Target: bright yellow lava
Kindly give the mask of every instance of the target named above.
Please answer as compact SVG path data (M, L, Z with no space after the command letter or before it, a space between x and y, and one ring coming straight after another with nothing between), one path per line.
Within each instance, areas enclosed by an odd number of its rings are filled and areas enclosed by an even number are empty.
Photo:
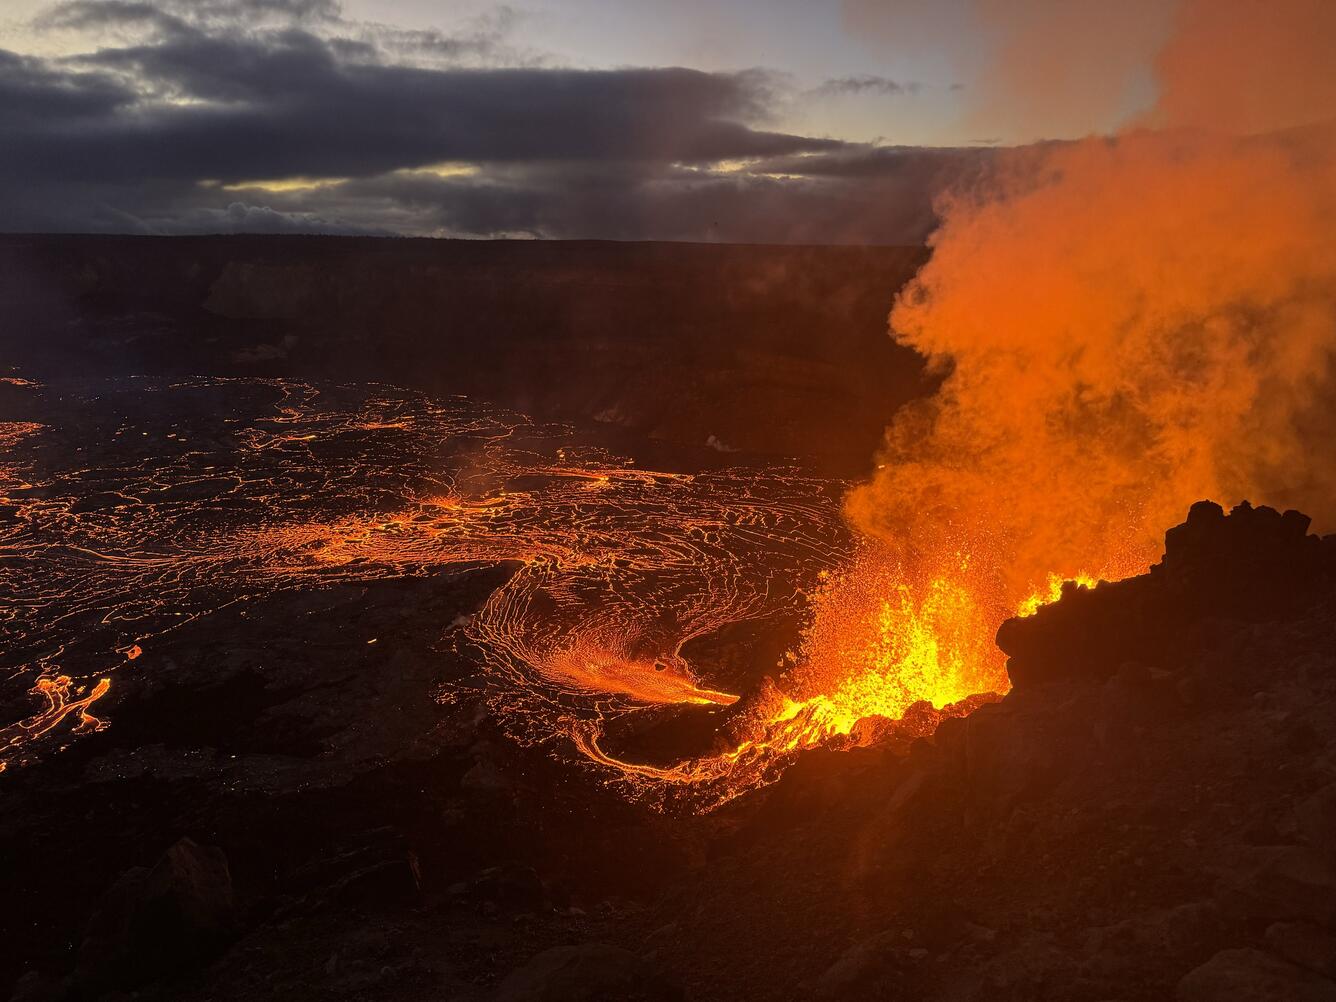
M1024 599L1017 608L1016 614L1021 617L1033 616L1042 606L1054 603L1061 599L1064 584L1069 581L1083 588L1094 588L1100 580L1093 575L1083 572L1069 577L1053 573L1049 575L1044 587Z
M1006 691L1009 686L1002 656L993 643L993 636L1006 611L984 598L988 593L966 557L955 553L944 562L946 570L918 579L906 573L900 561L888 553L870 546L847 572L829 581L814 599L814 616L797 656L793 677L805 702L822 704L820 719L830 733L850 734L861 720L872 716L898 720L913 705L925 700L938 710L978 693Z

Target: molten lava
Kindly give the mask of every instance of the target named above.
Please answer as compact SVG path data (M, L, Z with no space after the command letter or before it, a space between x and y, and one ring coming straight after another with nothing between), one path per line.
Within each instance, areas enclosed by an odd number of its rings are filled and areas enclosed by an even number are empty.
M89 688L81 687L66 675L48 675L38 678L30 693L42 702L43 708L26 719L0 729L0 773L7 768L6 753L17 750L51 732L69 717L74 716L76 721L71 733L76 735L98 731L106 728L106 723L89 712L89 707L110 690L110 679L102 678Z
M802 698L823 706L822 720L834 733L850 734L858 722L871 716L899 719L915 702L926 701L938 709L977 693L1006 691L1008 687L1003 660L991 639L1006 612L991 601L966 554L950 554L944 564L927 571L909 567L889 549L868 540L850 565L827 580L814 599L814 617L805 637L793 677Z
M377 387L376 394L282 382L207 380L157 388L158 405L191 417L159 427L126 419L89 447L102 458L100 468L65 467L45 424L0 425L7 456L0 472L13 518L0 529L0 630L13 678L26 677L40 710L3 730L0 761L22 762L69 735L103 727L88 707L108 692L108 669L154 671L153 638L233 603L285 590L420 574L448 565L509 562L516 570L469 619L446 630L452 642L472 644L487 669L487 700L514 739L560 747L562 738L629 795L662 804L664 790L679 790L693 807L709 807L776 778L795 752L820 745L867 743L896 721L905 733L928 733L941 717L968 712L981 694L1005 692L1008 678L992 636L1017 604L999 589L990 563L953 548L934 555L851 537L839 506L846 486L784 469L737 469L691 475L640 470L604 452L575 444L568 429L536 426L521 416L461 400L445 402ZM692 641L746 620L807 617L801 641L785 660L778 684L732 692L682 652ZM687 712L726 709L716 751L667 766L625 760L603 749L608 726L625 715L675 705ZM131 415L142 387L116 398ZM198 414L227 413L220 426L200 425ZM88 482L102 483L104 503L90 503ZM1055 582L1035 602L1060 593Z
M48 706L6 728L0 759L14 765L58 748L88 704L76 705L80 685L99 697L107 691L96 681L112 670L158 671L154 639L230 605L288 590L426 574L451 565L506 563L515 571L468 620L440 626L451 644L467 644L486 669L486 697L507 730L519 741L548 743L586 726L599 734L611 719L652 706L727 707L739 696L705 680L681 653L684 645L736 622L797 613L817 573L841 561L850 543L838 509L843 486L782 468L729 470L691 475L635 469L625 460L577 443L568 428L535 425L523 416L461 399L443 401L385 388L311 387L300 383L218 379L169 384L146 381L100 386L95 399L24 383L12 387L49 421L0 425L0 489L10 516L0 524L0 669L14 683ZM85 432L78 451L65 448L57 408L70 401L117 415Z
M208 380L158 387L156 404L184 416L161 427L127 418L88 450L102 458L100 468L67 467L45 424L0 425L7 456L0 472L13 517L0 531L0 629L13 678L24 678L43 708L5 729L0 761L22 762L67 735L103 726L87 709L108 691L108 669L154 671L152 639L228 605L285 590L420 574L448 565L508 562L516 570L469 619L446 630L451 642L471 644L486 668L487 701L515 740L561 747L565 738L605 779L654 804L676 789L691 806L708 807L775 779L796 752L822 744L866 744L897 720L903 733L929 733L941 717L968 712L980 694L1005 692L1008 677L992 636L1017 603L999 584L992 563L958 548L912 550L850 535L840 507L845 486L786 469L736 469L690 475L640 470L605 452L576 444L568 429L537 426L518 415L462 400L444 401L378 387L374 393L283 382ZM744 693L682 652L728 626L769 617L807 618L801 641L786 658L778 681ZM603 748L610 723L626 715L674 705L686 712L726 709L716 751L666 766L625 760ZM130 415L143 390L136 386L117 399ZM218 426L200 425L198 414L230 414ZM88 482L101 483L101 504L89 499ZM1034 602L1060 594L1055 581Z

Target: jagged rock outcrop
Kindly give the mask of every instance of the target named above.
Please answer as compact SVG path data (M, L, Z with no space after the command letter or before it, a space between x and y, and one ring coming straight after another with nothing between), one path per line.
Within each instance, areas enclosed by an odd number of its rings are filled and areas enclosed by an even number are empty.
M1059 603L1004 626L999 641L1012 657L1013 691L903 749L893 742L857 751L808 756L779 781L688 897L680 912L692 916L667 958L687 971L720 959L715 941L735 942L740 927L767 957L744 967L766 998L784 998L785 976L826 997L896 997L1000 1002L1192 999L1326 999L1336 990L1333 830L1336 807L1336 591L1331 541L1309 535L1305 516L1242 505L1230 513L1203 502L1168 537L1164 559L1151 574L1087 591L1070 587Z
M1076 672L1107 679L1128 663L1155 666L1180 656L1195 644L1204 620L1223 618L1251 622L1290 618L1302 614L1336 582L1336 536L1319 537L1307 533L1311 519L1299 512L1240 503L1228 515L1214 502L1202 501L1192 505L1185 522L1166 531L1164 558L1145 575L1088 589L1068 584L1060 602L1039 609L1035 615L1005 621L997 635L997 644L1010 658L1008 668L1014 686L1026 686Z

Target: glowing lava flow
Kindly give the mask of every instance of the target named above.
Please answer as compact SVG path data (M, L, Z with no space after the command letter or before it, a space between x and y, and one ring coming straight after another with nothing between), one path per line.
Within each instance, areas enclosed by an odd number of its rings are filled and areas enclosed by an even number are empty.
M141 380L54 391L14 384L37 418L5 438L4 520L0 522L0 676L43 699L35 681L57 671L90 685L110 670L153 672L157 637L237 603L283 591L428 574L453 565L510 563L515 572L466 623L437 627L483 662L486 697L507 730L521 742L547 743L649 706L729 707L738 697L725 686L707 684L682 653L683 646L746 619L797 614L817 571L839 562L850 543L838 511L844 485L775 467L684 474L641 470L597 448L581 445L567 427L538 425L512 412L457 398L439 400L387 387L313 387L299 383L216 379L172 384ZM59 746L68 713L47 727L15 729L0 758L19 763ZM0 692L0 705L18 706L21 692Z
M815 616L805 640L795 680L801 693L825 704L831 728L848 735L859 721L873 715L897 720L912 704L925 700L938 709L980 692L1005 692L1008 687L1002 656L993 643L993 635L1007 611L984 601L988 591L981 587L965 555L952 555L948 570L916 575L896 557L868 543L851 566L827 582L815 602Z
M81 694L78 686L68 675L50 675L39 678L30 693L44 703L44 708L30 717L0 729L0 773L8 767L3 757L7 752L18 749L52 731L71 715L77 715L77 722L70 733L76 735L98 731L106 726L105 722L89 712L89 707L109 692L111 680L104 678L99 680L89 689Z
M843 747L868 744L895 735L910 739L931 734L942 719L966 715L981 704L998 699L1010 689L1004 657L993 641L998 625L1011 614L1028 615L1061 598L1065 587L1095 588L1099 579L1087 574L1067 579L1055 574L1040 589L1010 607L996 577L959 551L929 562L920 555L917 568L883 544L866 539L837 573L821 573L822 583L812 597L810 620L799 649L790 654L785 693L767 687L732 726L738 742L729 751L663 767L628 761L604 750L598 727L585 723L571 730L577 748L589 759L616 772L644 793L666 785L691 788L696 806L708 808L773 779L796 752L824 745ZM1115 579L1145 569L1133 556L1105 577Z
M45 410L41 387L15 383L3 392L30 394L38 420L0 426L0 494L9 517L0 522L0 671L43 707L0 731L0 762L22 763L73 734L102 728L88 707L109 692L108 670L154 671L154 639L232 604L284 591L427 574L449 565L511 564L514 572L465 623L437 627L481 661L484 699L516 741L570 749L631 796L659 803L675 789L694 807L709 807L774 779L796 752L821 744L862 744L888 733L921 734L1008 687L993 633L1015 606L999 597L994 582L962 552L909 562L881 544L853 538L840 512L845 485L785 468L739 468L690 474L648 471L578 441L571 431L463 399L438 400L388 387L321 387L278 381L198 380L100 385L87 398L67 389ZM617 721L674 707L691 712L724 711L714 752L673 763L631 762L604 747ZM714 663L691 664L691 645L751 620L796 623L805 616L803 639L781 666L755 665L724 674ZM778 684L756 681L774 667L785 668Z
M662 768L629 762L606 752L596 729L586 726L573 733L578 748L589 758L645 784L663 783L693 786L705 807L771 780L796 752L832 743L845 746L869 743L895 731L911 737L929 734L944 717L964 715L981 703L997 698L1009 688L1003 658L992 639L1007 610L980 600L986 593L965 556L953 553L940 574L916 576L888 547L866 540L836 573L825 573L811 598L810 619L799 648L788 655L787 694L772 687L763 691L733 728L739 740L728 752Z
M1024 599L1017 609L1017 615L1023 617L1033 616L1042 606L1056 602L1062 597L1064 586L1070 583L1082 588L1092 588L1096 586L1100 578L1085 572L1081 572L1068 578L1058 574L1050 574L1043 588Z
M634 658L616 651L615 642L595 643L583 639L547 659L546 674L573 689L593 694L599 693L625 697L647 704L731 705L739 700L736 695L701 687L680 657L674 657L671 663Z
M849 566L828 579L814 601L814 615L793 674L804 707L812 710L809 742L816 743L832 735L851 735L860 740L876 733L875 720L899 720L917 704L925 703L937 711L962 706L982 694L1004 695L1010 687L1004 656L993 641L998 628L1007 617L1033 615L1041 606L1060 600L1066 587L1093 588L1102 580L1115 580L1145 570L1150 558L1127 554L1101 576L1051 574L1043 586L1018 602L1009 597L997 569L963 551L922 556L911 562L881 543L866 541Z

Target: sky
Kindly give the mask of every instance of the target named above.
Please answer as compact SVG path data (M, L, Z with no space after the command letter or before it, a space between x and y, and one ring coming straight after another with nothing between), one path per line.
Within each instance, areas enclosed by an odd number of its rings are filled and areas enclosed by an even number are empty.
M1154 101L1153 59L1173 20L1174 0L931 0L521 0L511 5L465 0L5 0L0 12L0 227L9 231L179 232L312 232L454 236L884 243L919 243L933 226L933 197L982 168L998 147L1109 131ZM1016 65L1042 68L1042 81L1025 80Z

